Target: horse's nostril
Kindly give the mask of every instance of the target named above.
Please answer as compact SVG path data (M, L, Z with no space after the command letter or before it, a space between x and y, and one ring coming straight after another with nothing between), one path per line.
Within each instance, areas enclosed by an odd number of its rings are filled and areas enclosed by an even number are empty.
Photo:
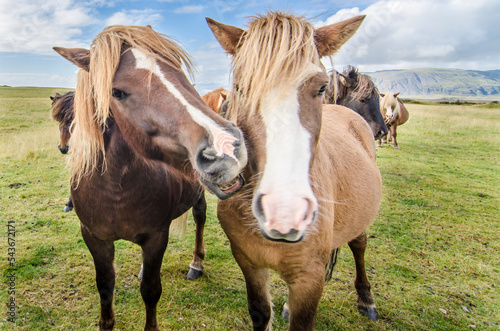
M202 151L202 156L206 159L210 161L212 161L216 159L217 157L217 152L214 147L210 147L205 149Z

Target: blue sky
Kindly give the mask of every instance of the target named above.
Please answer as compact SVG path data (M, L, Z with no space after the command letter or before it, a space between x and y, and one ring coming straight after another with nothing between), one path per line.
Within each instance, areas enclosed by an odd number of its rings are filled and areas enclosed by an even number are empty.
M108 1L100 0L77 1L73 0L0 0L0 85L74 87L76 80L76 67L59 56L52 50L52 46L73 47L88 47L94 37L106 26L112 24L123 24L152 25L155 30L173 37L184 45L194 59L198 71L194 82L201 94L218 87L230 87L229 59L219 46L205 22L206 16L227 24L244 27L249 16L269 10L283 10L307 16L317 27L338 22L358 14L367 14L366 19L358 32L334 58L334 65L338 70L347 65L355 65L366 73L380 70L431 67L485 70L500 69L500 1L496 0L412 0L390 1L363 0L353 1L324 0L320 1L225 0L209 1L179 0L155 0L151 1L117 0Z

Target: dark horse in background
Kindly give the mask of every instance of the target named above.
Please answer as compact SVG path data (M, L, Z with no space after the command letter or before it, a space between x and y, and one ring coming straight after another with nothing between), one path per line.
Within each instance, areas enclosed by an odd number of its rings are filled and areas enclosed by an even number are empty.
M140 290L146 309L145 330L159 330L156 314L157 304L162 292L160 273L163 256L168 243L171 221L192 207L196 225L204 224L206 207L202 183L222 200L230 197L244 185L240 173L247 163L246 150L240 130L208 108L187 78L182 67L191 72L191 62L187 53L169 38L148 27L128 26L114 26L104 29L94 40L90 49L53 47L57 52L80 68L75 96L70 155L71 175L71 193L81 225L82 236L94 259L97 287L100 296L101 310L99 325L101 330L110 330L114 327L113 296L115 282L114 261L114 241L122 239L141 245L144 269ZM204 257L203 247L198 247L193 261Z
M52 104L50 113L52 118L58 122L59 122L59 126L60 136L58 148L62 154L67 154L69 150L69 143L71 136L70 128L74 117L74 91L70 91L62 95L58 93L53 97L51 95ZM71 195L65 205L63 212L68 212L73 209L73 205Z
M325 103L342 105L351 109L363 117L370 127L373 133L375 140L388 135L388 128L380 111L379 92L369 75L360 74L356 67L350 66L341 73L333 69L330 73L328 87L325 93ZM366 272L364 255L367 247L367 237L365 231L356 238L348 242L348 244L353 254L356 268L356 278L355 282L357 288L368 288L370 287ZM376 311L372 311L370 318L377 319Z
M350 66L341 73L333 69L330 73L328 87L325 94L325 104L337 104L342 105L351 109L363 117L369 125L374 134L374 139L379 139L388 134L388 128L385 123L380 110L379 96L379 92L372 80L368 75L361 74L355 67Z

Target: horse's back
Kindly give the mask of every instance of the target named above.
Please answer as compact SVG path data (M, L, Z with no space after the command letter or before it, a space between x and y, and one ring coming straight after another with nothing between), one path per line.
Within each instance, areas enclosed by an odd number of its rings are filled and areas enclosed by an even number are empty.
M313 164L312 171L313 180L317 183L314 189L320 204L322 222L330 222L334 218L333 237L333 247L338 247L360 235L373 221L378 211L381 197L381 177L376 163L375 146L372 131L362 117L350 109L342 106L334 105L324 105L322 126L317 155Z

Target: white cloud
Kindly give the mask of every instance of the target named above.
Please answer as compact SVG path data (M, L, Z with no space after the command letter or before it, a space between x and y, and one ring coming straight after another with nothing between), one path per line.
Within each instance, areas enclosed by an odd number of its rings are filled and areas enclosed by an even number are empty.
M143 10L124 10L116 13L106 20L106 25L114 25L118 24L125 25L146 25L161 20L162 16L156 11L151 9L145 9Z
M201 5L187 5L175 9L173 12L177 14L184 14L201 13L205 8L205 6Z
M361 11L357 8L343 9L323 22L318 22L317 26L332 24L360 14L367 15L358 32L345 44L334 58L335 65L341 67L349 64L358 66L363 71L425 67L456 67L464 69L495 69L500 67L498 56L500 52L500 26L497 15L492 14L500 12L500 2L495 0L480 0L472 2L465 0L447 0L438 2L433 0L408 0L404 1L379 1Z
M192 53L192 55L195 60L195 65L197 70L197 74L193 83L196 83L196 90L202 95L210 91L220 87L230 89L230 74L229 72L231 57L225 53L219 45L218 49L214 49L215 44L220 45L216 42L209 42L205 44L198 50Z
M91 9L83 4L70 0L1 0L0 5L0 35L0 52L21 52L49 54L53 53L52 46L61 45L68 47L84 47L89 41L82 39L82 29L97 22L91 15Z

